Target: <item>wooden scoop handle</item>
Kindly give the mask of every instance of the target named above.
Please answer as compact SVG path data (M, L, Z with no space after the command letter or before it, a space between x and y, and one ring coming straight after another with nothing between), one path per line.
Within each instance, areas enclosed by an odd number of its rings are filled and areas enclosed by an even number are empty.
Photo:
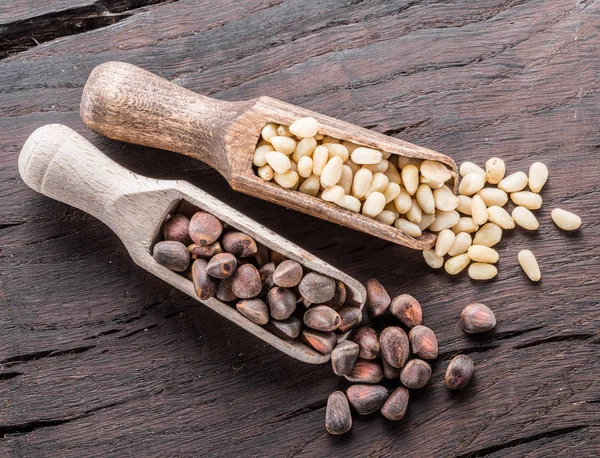
M248 102L227 102L206 97L181 87L147 71L130 64L119 62L108 62L98 66L92 71L84 88L80 108L81 117L88 126L97 133L113 139L172 151L191 156L204 162L222 173L229 169L227 159L224 154L225 132L228 127L248 105Z
M22 149L18 161L19 172L22 178L29 187L45 195L78 208L98 218L119 234L123 216L118 214L114 204L117 199L133 192L142 192L156 188L156 181L136 174L124 168L106 156L79 134L64 125L53 124L38 128L28 139Z

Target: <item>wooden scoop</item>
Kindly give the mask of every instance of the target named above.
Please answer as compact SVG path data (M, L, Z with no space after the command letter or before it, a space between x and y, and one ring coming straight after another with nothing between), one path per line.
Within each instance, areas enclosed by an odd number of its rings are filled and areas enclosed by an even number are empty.
M109 62L98 66L91 73L84 89L81 104L81 115L85 123L94 131L110 138L172 151L193 157L206 163L224 176L234 190L238 191L412 248L424 250L432 247L437 239L435 234L426 231L419 239L408 236L396 228L322 200L296 191L288 190L258 177L253 170L252 157L262 129L268 122L289 125L299 118L313 116L320 124L320 133L393 154L414 158L436 160L452 168L454 191L457 185L455 162L450 158L434 151L378 133L268 97L263 97L243 102L225 102L200 95L127 63Z
M19 171L25 183L33 189L45 195L74 206L91 214L107 224L120 238L137 264L283 352L302 361L318 364L327 361L330 357L319 353L300 342L281 339L244 317L233 307L213 298L201 302L196 295L192 283L183 276L156 263L151 254L154 243L158 242L160 230L165 218L183 199L212 214L229 225L251 236L257 241L312 270L341 281L347 286L347 304L363 308L367 292L360 283L294 244L201 190L184 181L169 181L152 179L135 174L111 160L80 135L68 127L55 124L39 128L27 140L19 156ZM345 340L347 333L339 337L339 341Z

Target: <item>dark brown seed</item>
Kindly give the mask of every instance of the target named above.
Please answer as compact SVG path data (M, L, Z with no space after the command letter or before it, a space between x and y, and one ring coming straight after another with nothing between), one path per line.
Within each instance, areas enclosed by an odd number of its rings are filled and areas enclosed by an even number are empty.
M322 304L332 299L335 293L335 281L329 277L313 272L311 272L302 278L299 284L299 290L302 296L310 302L314 304Z
M283 339L292 340L297 338L300 334L302 327L302 322L299 318L291 315L288 319L284 320L272 320L267 324L267 328L274 334L279 337Z
M368 313L370 317L376 317L385 313L390 305L391 299L389 295L381 283L375 279L369 279L366 283L367 299L366 304Z
M314 306L309 308L304 315L304 324L313 329L326 332L336 330L341 322L341 318L337 312L328 306L322 305Z
M387 362L384 358L382 358L382 362L383 370L385 378L390 379L395 379L399 377L401 372L401 368L396 368L390 365Z
M396 368L402 368L408 359L409 353L409 340L405 332L399 327L392 326L386 328L381 332L380 337L381 354L388 364Z
M217 289L216 296L219 300L226 302L230 302L238 299L236 295L234 294L232 289L233 277L228 277L220 281Z
M260 275L257 269L251 264L245 264L239 267L231 278L233 278L232 285L232 291L238 298L243 299L251 298L257 296L260 292L262 288L262 284L260 280Z
M206 212L202 211L198 212L191 218L189 226L189 232L190 236L195 243L201 245L209 245L216 241L220 236L223 230L221 222L214 216Z
M190 244L187 248L193 260L200 259L210 259L215 255L223 252L220 242L217 241L209 245L204 246L197 244Z
M357 343L360 348L360 358L365 359L375 359L379 356L380 350L380 344L378 338L377 332L373 329L369 327L361 327L355 331L351 337L351 340Z
M407 388L401 386L396 389L389 397L381 409L382 415L389 420L394 421L400 421L404 416L407 409L409 398L409 392Z
M173 214L165 223L163 229L163 236L165 240L176 241L180 242L186 245L193 243L189 235L189 228L190 220L185 216L181 214Z
M220 253L212 257L208 263L207 268L208 274L215 278L221 279L226 278L230 276L234 273L237 266L237 260L235 256L229 253Z
M192 264L192 279L195 291L198 297L203 300L209 299L215 295L218 286L217 281L208 275L207 270L207 260L199 259Z
M296 298L292 291L288 289L276 286L267 293L267 301L269 305L271 316L277 320L283 320L288 318L294 311L296 307Z
M262 300L257 298L251 299L246 299L239 301L236 305L237 310L243 315L250 320L255 323L259 325L265 325L269 320L269 314L267 306Z
M200 211L200 208L194 205L187 201L183 200L179 203L175 213L179 213L185 215L188 219L193 217L193 215Z
M418 389L423 387L427 384L431 377L431 368L427 362L419 359L415 359L408 361L402 370L400 376L401 383L408 388L414 389Z
M323 332L305 328L301 332L301 336L302 340L317 351L323 354L330 354L333 350L337 344L337 337L335 333L331 332Z
M459 390L465 388L469 383L472 377L474 368L473 362L471 358L465 355L458 355L451 360L448 366L445 376L445 382L449 389L454 390Z
M275 270L273 276L273 280L276 285L287 288L297 286L302 278L303 273L302 266L298 262L291 260L285 260L278 265Z
M258 269L260 275L262 286L261 292L261 296L267 294L269 290L275 286L273 280L273 274L276 266L274 262L270 262L263 265Z
M345 333L360 324L362 320L362 312L359 308L355 307L343 307L337 311L340 316L341 320L340 324L338 327L338 331Z
M384 405L388 397L388 392L386 388L380 385L363 385L359 384L350 386L346 391L347 397L352 407L361 415L367 415L377 411Z
M335 310L339 310L344 304L346 300L346 294L347 296L346 288L343 282L339 280L335 280L336 287L334 295L332 299L323 304L329 306Z
M402 324L408 328L412 328L418 325L422 324L422 309L419 302L412 296L407 294L402 294L393 299L390 305L390 311Z
M428 360L435 359L438 354L438 343L434 332L429 328L423 325L419 325L413 328L412 328L409 334L409 338L411 345L412 353L419 358Z
M269 263L269 249L264 245L257 242L256 241L257 248L257 252L254 256L257 264L258 266L262 266L268 263Z
M325 425L326 429L330 434L337 435L343 434L349 431L352 427L352 418L348 401L345 394L341 391L335 391L329 395L327 403L325 419Z
M161 241L156 244L153 249L153 257L157 263L173 271L182 272L188 268L190 261L190 257L186 247L183 243L176 241Z
M269 255L269 260L277 265L286 260L287 258L282 254L272 250Z
M384 378L383 370L380 364L376 362L359 359L354 366L350 374L349 374L344 377L351 382L364 383L378 383Z
M331 353L331 360L334 373L339 376L347 375L351 373L358 358L359 354L359 346L354 342L346 340L337 345Z
M239 257L247 257L255 255L258 250L256 243L253 238L241 232L233 231L229 231L222 237L222 243L225 250Z
M473 303L464 308L461 314L460 321L462 329L467 333L479 333L488 331L494 328L496 324L496 319L493 311L483 304L479 303Z

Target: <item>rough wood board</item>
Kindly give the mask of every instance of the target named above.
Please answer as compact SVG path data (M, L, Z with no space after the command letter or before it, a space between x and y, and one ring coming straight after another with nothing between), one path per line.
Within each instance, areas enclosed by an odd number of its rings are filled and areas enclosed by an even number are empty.
M51 41L0 60L0 296L4 305L0 320L0 414L1 450L9 456L198 456L391 456L594 456L600 447L598 260L600 256L597 213L600 139L599 48L600 5L592 0L407 2L183 1L146 7L113 25ZM329 437L323 426L325 400L331 391L349 386L326 366L313 367L287 358L135 266L114 234L95 218L34 193L17 176L17 153L35 127L59 121L76 129L113 158L136 172L163 178L181 177L212 193L361 281L377 276L392 293L411 292L424 304L425 322L439 334L441 354L430 386L413 396L406 419L394 425L377 415L356 419L352 432L344 437ZM543 192L542 229L532 236L518 230L500 244L500 274L495 282L478 283L428 270L419 253L233 192L218 174L188 157L104 140L84 128L77 111L81 90L92 67L109 60L128 60L187 88L228 101L268 95L437 150L460 161L504 157L510 171L525 169L537 159L548 164L552 177ZM494 337L468 338L459 331L457 319L463 306L472 301L486 301L496 312L498 324ZM467 392L449 393L441 383L447 360L460 351L470 353L476 364L476 378ZM576 234L564 234L551 223L549 211L557 205L581 214L585 226ZM543 272L543 282L533 286L519 270L516 253L526 247L538 254ZM28 1L11 0L15 8Z

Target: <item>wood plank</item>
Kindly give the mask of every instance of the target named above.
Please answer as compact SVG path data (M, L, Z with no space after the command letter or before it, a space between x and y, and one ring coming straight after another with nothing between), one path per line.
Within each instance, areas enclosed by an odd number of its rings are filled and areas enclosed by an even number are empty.
M592 456L598 448L600 386L597 379L600 318L597 295L599 244L596 216L600 104L597 60L600 19L599 2L567 0L452 2L250 1L246 2L182 0L137 13L111 26L56 40L0 60L0 270L5 311L0 317L0 376L2 451L13 456L150 455L196 455L201 448L207 456L271 455L304 456ZM355 419L351 434L331 438L323 428L325 400L331 391L349 386L326 366L312 367L285 357L135 266L116 236L100 222L79 211L33 193L19 179L15 159L24 140L37 126L56 121L72 126L117 161L139 173L162 178L183 178L220 198L357 279L379 278L392 294L412 293L423 303L425 323L438 333L440 354L430 386L412 396L407 418L395 425L376 415ZM538 213L542 228L534 234L515 231L501 242L498 279L484 284L430 270L416 252L233 192L216 172L192 159L162 151L120 144L87 131L79 118L78 105L85 79L93 67L111 59L138 64L187 88L225 100L239 100L268 95L440 151L460 161L483 162L492 155L505 158L509 171L524 170L539 159L550 167L550 179L542 193L546 205ZM468 337L460 332L457 319L463 306L472 301L487 302L495 311L499 324L492 336ZM463 393L449 393L441 381L448 360L458 352L469 353L477 365L474 383ZM580 232L563 234L551 223L550 210L558 205L576 212L585 222ZM523 276L515 256L523 248L531 249L540 259L543 280L534 286Z

